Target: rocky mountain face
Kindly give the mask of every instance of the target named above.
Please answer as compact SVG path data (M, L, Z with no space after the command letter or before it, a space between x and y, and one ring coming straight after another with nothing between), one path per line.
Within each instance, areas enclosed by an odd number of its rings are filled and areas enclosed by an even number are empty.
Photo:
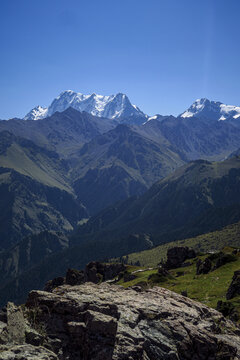
M1 339L0 360L10 359L15 360L22 358L26 359L71 360L79 359L104 360L130 359L143 360L168 359L196 360L207 359L225 360L240 359L239 329L230 321L225 319L222 314L199 303L165 289L157 287L144 291L137 289L126 289L105 283L98 285L91 283L87 283L79 286L64 285L57 288L52 292L36 291L30 292L24 309L18 308L11 303L8 304L5 312L1 314L0 339Z
M94 93L90 95L86 95L69 90L62 92L57 98L56 97L48 108L43 108L38 106L31 110L24 118L24 120L36 120L45 118L50 116L57 112L62 112L68 108L71 107L81 112L84 111L89 113L95 116L112 119L123 119L138 123L146 121L147 116L137 107L131 103L126 95L121 93L114 95L106 96L102 95L98 95Z
M73 169L70 176L74 179L73 187L78 197L84 203L91 214L96 213L106 207L116 202L127 198L131 196L143 194L153 183L170 173L186 161L177 151L173 146L157 143L139 133L129 126L123 124L116 127L116 128L102 135L97 137L83 146L81 150L75 154L71 161Z

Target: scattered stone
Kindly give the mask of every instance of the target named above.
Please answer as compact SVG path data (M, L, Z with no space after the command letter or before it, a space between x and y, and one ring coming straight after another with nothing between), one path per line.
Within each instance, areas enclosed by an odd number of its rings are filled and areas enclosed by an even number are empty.
M191 259L196 257L196 254L194 250L187 247L175 247L168 249L167 256L167 260L164 266L167 269L172 269L177 268L182 266L184 262L188 259Z
M203 274L207 274L211 271L212 267L212 264L208 257L203 261L202 261L199 259L196 264L196 274L198 275Z
M229 300L233 298L238 295L240 295L240 270L236 270L238 271L235 271L233 276L232 281L227 291L226 295L226 299Z

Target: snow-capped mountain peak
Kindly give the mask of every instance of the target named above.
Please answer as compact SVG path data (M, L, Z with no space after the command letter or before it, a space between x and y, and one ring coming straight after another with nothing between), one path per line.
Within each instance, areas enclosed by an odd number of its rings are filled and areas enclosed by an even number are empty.
M45 117L48 110L47 108L42 107L38 105L39 106L37 106L30 111L24 118L24 120L36 120L41 119Z
M205 98L200 98L202 99L197 99L188 109L188 110L181 114L180 117L185 118L195 117L200 118L205 118L207 119L220 121L230 119L235 119L240 118L240 107L230 105L226 105L220 102L212 101L209 100Z
M70 90L66 90L61 93L58 97L56 97L48 108L37 107L32 110L26 115L24 119L41 119L52 115L56 112L62 112L69 107L73 107L75 109L79 111L85 111L95 116L108 118L111 119L116 119L130 117L141 117L146 118L146 115L135 105L133 105L125 94L119 93L115 95L110 95L108 96L96 94L95 93L87 95Z

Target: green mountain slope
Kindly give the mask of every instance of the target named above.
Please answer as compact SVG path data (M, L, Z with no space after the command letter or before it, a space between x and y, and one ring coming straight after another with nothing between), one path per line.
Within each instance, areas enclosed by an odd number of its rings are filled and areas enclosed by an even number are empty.
M216 308L219 301L224 302L218 309L225 311L224 316L229 315L234 313L235 320L240 319L240 295L236 295L230 300L226 301L226 294L235 271L239 270L240 264L240 256L238 251L237 254L233 254L234 248L227 246L217 253L211 254L199 254L194 259L186 260L187 265L174 269L170 269L168 274L164 275L159 274L157 267L146 268L137 266L128 266L128 278L130 279L131 274L135 276L129 281L125 281L122 277L117 283L127 288L128 287L140 284L144 287L160 286L178 293L184 292L190 298L201 302L211 307ZM197 263L199 260L204 261L207 257L211 259L212 265L212 269L207 273L198 275L196 272L197 267ZM215 269L214 266L221 254L227 257L228 261ZM158 262L162 260L159 257Z
M104 236L105 239L115 237L116 240L131 234L149 234L154 245L162 243L194 236L203 233L219 229L229 224L236 222L240 219L240 158L234 158L223 162L215 163L200 160L188 164L175 171L172 175L156 183L142 196L136 199L130 199L127 201L108 208L89 220L89 222L80 228L75 240L89 237L89 233L93 239L100 239Z
M168 249L175 246L186 246L192 248L197 252L205 253L209 251L217 251L227 246L238 248L240 248L240 222L233 224L229 225L221 230L216 231L208 233L191 238L171 242L155 247L151 249L140 252L133 253L126 256L123 256L123 260L128 262L130 264L139 262L141 266L152 267L157 266L161 259L165 259ZM119 257L116 261L120 261Z
M1 200L0 205L0 248L7 248L19 241L25 236L45 230L62 231L70 232L80 219L87 216L86 210L81 203L77 202L72 194L64 190L54 187L47 186L27 176L21 174L11 169L4 168L0 168L0 196Z
M95 117L85 112L81 113L71 107L60 113L56 112L50 117L38 121L30 120L25 121L18 119L14 119L0 122L0 131L7 130L15 135L32 141L38 145L55 151L62 156L67 156L81 147L84 143L89 141L95 137L115 127L116 125L114 121L107 119Z
M68 167L66 162L60 159L59 155L42 147L40 147L31 141L23 138L14 136L13 134L7 131L0 132L0 167L13 169L23 175L28 176L37 181L45 185L59 188L72 193L73 191L67 178Z

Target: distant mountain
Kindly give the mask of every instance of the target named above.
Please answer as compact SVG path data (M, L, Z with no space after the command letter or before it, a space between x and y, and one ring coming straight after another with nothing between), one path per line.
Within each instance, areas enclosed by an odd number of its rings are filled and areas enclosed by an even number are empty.
M114 238L116 242L121 239L127 238L130 234L147 234L155 245L161 243L193 236L218 229L229 224L239 221L240 217L240 158L234 158L219 163L200 160L190 163L178 169L171 175L156 183L143 195L136 199L130 199L117 205L108 208L89 220L87 224L80 227L74 243L84 239L99 241L104 238L104 242Z
M211 120L221 121L223 120L238 119L238 117L240 121L240 107L236 106L228 105L226 105L220 102L212 101L209 100L205 98L200 98L202 99L197 99L190 107L187 111L183 112L180 116L180 117L185 118L193 117L198 118L203 118Z
M94 93L90 95L86 95L72 91L73 90L68 90L63 92L56 98L53 101L49 107L45 108L38 106L31 110L24 118L24 120L35 120L42 119L48 117L52 115L56 112L62 112L68 108L71 107L79 111L84 111L89 113L95 116L118 120L122 118L129 119L133 118L140 123L146 121L147 116L136 106L132 104L128 98L125 94L119 93L115 95L106 96L102 95L98 95Z
M77 152L71 160L71 169L70 177L75 180L73 184L74 189L79 198L84 203L91 213L95 213L115 202L125 199L130 196L143 194L153 183L174 171L178 167L184 164L185 160L177 150L172 146L164 143L160 144L153 141L128 125L121 124L114 129L102 135L98 136L88 143L85 144L79 152Z
M85 143L97 136L112 129L116 126L116 121L102 118L101 119L86 112L81 113L70 107L62 112L57 112L48 118L37 121L23 121L19 119L14 119L0 122L0 131L6 130L9 131L15 135L28 139L43 147L46 147L57 152L62 156L66 156L82 146Z
M183 117L174 118L172 115L160 121L153 119L142 125L140 132L144 133L155 141L163 143L164 142L172 145L184 154L188 160L202 159L211 160L223 160L231 153L240 147L240 118L229 121L213 121L207 118Z

